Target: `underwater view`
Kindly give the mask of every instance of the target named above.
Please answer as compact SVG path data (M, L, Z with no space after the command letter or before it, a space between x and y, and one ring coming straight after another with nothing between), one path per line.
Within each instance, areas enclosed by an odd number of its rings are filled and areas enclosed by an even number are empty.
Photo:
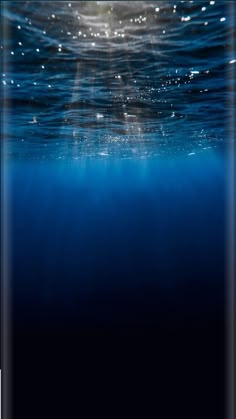
M2 8L2 90L3 100L2 129L3 143L2 148L4 199L4 250L3 355L2 359L4 419L71 418L96 418L227 419L229 384L227 361L227 315L229 186L231 182L232 126L233 103L230 92L235 85L235 62L232 40L235 36L235 14L228 2L217 1L50 1L4 1Z

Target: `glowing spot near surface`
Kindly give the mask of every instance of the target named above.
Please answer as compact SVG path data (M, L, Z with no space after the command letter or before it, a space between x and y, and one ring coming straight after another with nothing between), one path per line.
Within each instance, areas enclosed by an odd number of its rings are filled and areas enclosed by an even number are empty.
M182 21L186 22L191 20L191 17L189 16L185 17L181 17L181 21Z
M33 116L33 120L28 123L34 124L38 123L36 116Z

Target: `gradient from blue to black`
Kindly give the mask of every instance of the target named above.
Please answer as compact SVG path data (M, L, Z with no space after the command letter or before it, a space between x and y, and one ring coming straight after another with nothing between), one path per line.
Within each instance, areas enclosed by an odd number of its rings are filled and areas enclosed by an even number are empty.
M146 27L128 27L126 39L104 39L91 51L90 44L71 37L78 28L73 19L76 6L86 18L80 24L83 32L89 32L89 23L105 19L110 7L100 10L97 2L74 3L69 7L64 2L47 5L39 16L30 2L23 2L21 10L15 1L5 6L7 79L5 99L5 179L8 197L9 246L9 307L11 315L8 362L4 372L10 377L7 398L14 419L69 417L151 417L191 419L225 419L226 397L226 331L225 302L227 263L227 194L230 180L226 125L228 118L226 77L232 77L231 55L227 49L233 24L221 22L222 16L228 16L224 2L219 2L211 9L207 2L207 22L201 4L177 2L177 16L173 12L173 4L158 2L139 2L124 6L119 2L113 3L111 26L122 16L125 28L131 17L144 13L151 23ZM154 10L159 5L163 14L157 26ZM70 25L69 39L60 34L60 29L67 30ZM62 42L63 55L58 55L57 42ZM180 16L191 16L191 20L182 21ZM58 18L54 24L53 12ZM139 87L132 86L135 79Z
M108 409L113 418L121 408L125 418L137 414L143 408L143 415L151 416L222 418L224 409L225 373L225 319L224 314L226 254L225 219L226 167L221 155L211 153L204 157L131 162L125 161L56 164L58 163L15 163L10 165L9 181L12 198L11 205L13 328L14 380L16 417L53 417L67 414L76 417L92 417L91 411L101 414Z

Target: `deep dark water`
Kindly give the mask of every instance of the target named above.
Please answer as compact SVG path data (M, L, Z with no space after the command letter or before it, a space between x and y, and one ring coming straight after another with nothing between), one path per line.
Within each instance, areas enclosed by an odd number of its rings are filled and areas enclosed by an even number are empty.
M15 417L51 417L92 417L97 414L109 417L140 417L224 418L225 348L224 307L225 287L225 204L226 160L221 154L210 152L204 157L191 156L177 159L156 159L148 161L93 161L58 163L9 163L8 179L11 205L12 269L14 328L13 357L15 361Z

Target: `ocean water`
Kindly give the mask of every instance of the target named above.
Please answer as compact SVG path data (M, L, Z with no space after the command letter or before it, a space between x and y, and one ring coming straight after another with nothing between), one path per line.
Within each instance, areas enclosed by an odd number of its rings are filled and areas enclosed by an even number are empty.
M232 50L235 22L233 10L225 1L117 2L11 2L2 2L3 42L1 46L3 57L2 89L3 97L3 178L5 205L6 279L7 297L4 318L8 332L3 348L4 410L11 418L87 418L102 417L184 419L222 419L227 417L227 348L226 295L228 266L228 227L230 171L232 101L229 93L234 83L235 57Z

